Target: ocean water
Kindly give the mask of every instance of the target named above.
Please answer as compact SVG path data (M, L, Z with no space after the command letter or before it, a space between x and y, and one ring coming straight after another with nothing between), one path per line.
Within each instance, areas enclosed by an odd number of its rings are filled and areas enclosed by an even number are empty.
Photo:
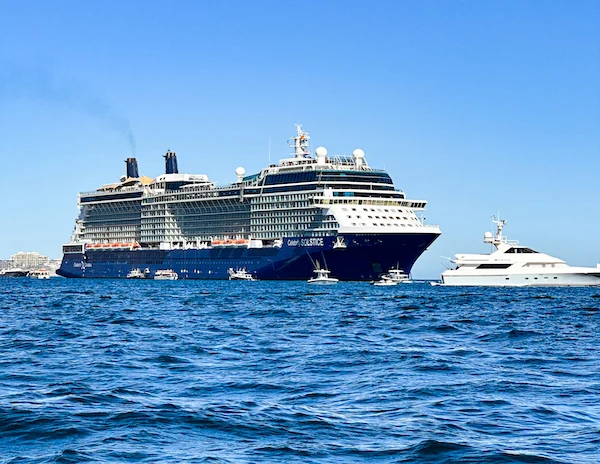
M79 462L341 463L345 462L600 463L600 289L457 289L418 284L376 288L366 283L341 283L335 286L315 287L302 282L95 281L56 279L48 281L0 278L0 463Z

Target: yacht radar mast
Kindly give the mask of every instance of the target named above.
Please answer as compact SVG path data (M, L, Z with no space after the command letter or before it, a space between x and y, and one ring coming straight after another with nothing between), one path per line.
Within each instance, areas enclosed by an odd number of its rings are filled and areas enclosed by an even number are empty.
M308 141L310 137L308 132L302 130L302 124L296 124L297 132L297 136L293 137L288 140L289 145L295 149L295 152L294 152L296 159L302 159L306 157L309 153L308 146Z
M497 230L495 238L490 231L484 234L484 243L489 243L493 244L497 249L501 243L506 243L504 244L514 245L518 244L518 241L509 241L506 236L502 236L502 231L505 224L507 220L502 220L495 216L492 216L492 220L497 226Z

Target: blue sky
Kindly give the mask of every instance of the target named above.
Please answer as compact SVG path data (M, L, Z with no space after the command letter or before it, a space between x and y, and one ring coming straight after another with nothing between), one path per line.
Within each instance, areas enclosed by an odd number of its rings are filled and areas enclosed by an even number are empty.
M222 185L235 179L235 167L243 165L248 173L260 170L268 161L269 139L273 161L288 155L286 141L299 121L311 134L312 149L322 144L331 153L348 154L360 146L371 166L385 168L408 197L428 200L427 222L441 225L443 234L413 268L416 277L434 278L444 269L440 255L487 251L482 234L493 227L489 217L498 212L508 220L505 232L511 238L576 264L593 266L600 261L598 200L600 193L600 3L596 1L259 1L214 1L0 2L0 140L2 148L0 259L18 251L39 251L57 259L71 234L77 212L77 191L90 191L123 175L125 158L135 153L142 173L154 177L164 170L162 155L168 148L177 152L180 171L205 174Z

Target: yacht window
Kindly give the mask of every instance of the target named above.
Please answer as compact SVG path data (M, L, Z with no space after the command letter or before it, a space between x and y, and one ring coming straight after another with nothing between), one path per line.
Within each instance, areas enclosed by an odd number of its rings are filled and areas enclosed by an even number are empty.
M521 247L511 247L513 248L509 248L505 253L518 253L516 254L523 253L537 253L537 252L529 248Z
M481 264L475 269L506 269L512 265L511 263L484 263L486 264Z

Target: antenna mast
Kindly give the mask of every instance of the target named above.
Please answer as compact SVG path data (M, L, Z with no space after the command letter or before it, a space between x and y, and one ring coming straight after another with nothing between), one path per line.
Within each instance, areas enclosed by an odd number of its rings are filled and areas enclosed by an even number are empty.
M297 136L293 137L288 140L288 144L295 149L294 155L297 159L301 159L305 157L309 154L308 145L308 141L310 138L309 133L302 130L302 124L296 124L297 132Z

